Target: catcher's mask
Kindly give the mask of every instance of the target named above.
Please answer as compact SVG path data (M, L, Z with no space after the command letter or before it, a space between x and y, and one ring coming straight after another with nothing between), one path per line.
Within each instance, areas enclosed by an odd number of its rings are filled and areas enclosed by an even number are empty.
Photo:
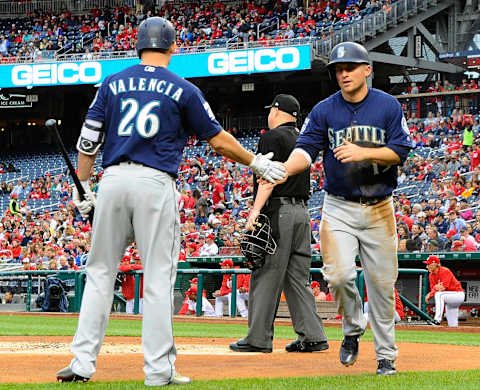
M272 231L269 218L263 214L260 213L254 225L255 229L252 231L245 231L240 246L243 256L249 261L254 262L264 258L268 254L272 255L276 252L277 245L272 235Z

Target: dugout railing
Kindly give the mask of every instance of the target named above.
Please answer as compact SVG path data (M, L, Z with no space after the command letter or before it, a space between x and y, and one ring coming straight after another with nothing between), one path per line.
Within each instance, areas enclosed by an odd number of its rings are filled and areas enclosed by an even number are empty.
M81 303L86 280L86 275L85 271L53 271L41 270L39 271L14 271L0 272L0 277L13 277L17 276L26 279L27 286L26 299L26 311L31 312L31 301L33 286L34 277L57 277L64 280L73 280L73 300L70 311L77 312L80 310ZM204 281L204 276L208 274L219 275L232 274L232 291L236 291L237 281L237 275L252 273L247 269L202 269L198 268L188 269L183 269L179 268L177 271L177 278L179 274L193 275L198 278L196 306L196 316L202 316L202 305ZM401 295L402 302L411 309L423 319L428 321L432 320L426 312L426 304L425 297L428 292L428 271L420 269L399 269L399 275L406 274L420 275L420 303L416 305ZM141 270L137 271L129 271L128 274L133 274L135 278L134 314L139 314L139 310L141 277L144 271ZM356 284L363 302L364 299L364 277L363 270L358 267ZM236 294L231 294L230 317L237 317ZM315 274L322 273L321 268L311 268L310 273Z

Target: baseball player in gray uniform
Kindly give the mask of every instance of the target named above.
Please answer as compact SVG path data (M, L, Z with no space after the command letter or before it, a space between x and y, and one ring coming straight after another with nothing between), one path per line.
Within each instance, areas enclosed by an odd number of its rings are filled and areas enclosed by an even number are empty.
M367 50L357 43L345 42L333 47L328 69L340 86L340 90L315 106L304 123L296 147L285 164L288 175L293 175L307 168L322 150L326 178L324 188L326 194L320 231L321 247L324 265L323 272L343 319L343 330L344 338L340 351L340 362L346 366L354 364L358 357L359 338L364 332L367 324L362 311L362 303L355 284L356 274L355 258L358 254L364 270L369 302L369 312L378 365L377 375L390 375L396 373L394 362L397 356L394 331L394 315L395 311L394 284L397 278L397 238L393 204L391 194L397 183L397 165L402 164L413 146L401 107L396 99L385 93L367 86L367 77L372 73Z
M126 246L135 238L144 266L144 310L142 336L145 366L145 386L191 383L190 379L175 372L176 351L173 338L173 294L180 243L180 229L175 182L184 147L190 134L207 140L214 150L231 159L250 167L253 172L271 182L285 177L285 169L282 164L270 161L271 156L254 155L247 151L230 135L222 129L199 89L192 84L169 71L167 67L175 48L175 30L169 22L158 16L144 20L139 27L137 48L141 63L105 78L88 111L78 142L78 175L86 192L86 200L81 201L76 190L73 197L76 206L85 217L94 206L92 246L86 267L87 279L76 333L71 348L74 357L69 366L57 372L57 379L62 382L87 381L95 372L97 356L103 341L111 308L117 268ZM99 149L104 143L103 166L105 170L96 200L93 196L88 185L89 175Z

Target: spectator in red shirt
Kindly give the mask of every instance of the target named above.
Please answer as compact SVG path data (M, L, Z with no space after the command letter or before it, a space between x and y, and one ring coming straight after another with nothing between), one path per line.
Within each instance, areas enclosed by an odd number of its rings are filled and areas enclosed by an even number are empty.
M223 186L217 178L215 182L214 188L212 194L212 200L214 205L225 202L225 197L224 188Z
M22 248L17 240L12 240L12 245L11 249L12 253L12 257L17 260L20 256Z

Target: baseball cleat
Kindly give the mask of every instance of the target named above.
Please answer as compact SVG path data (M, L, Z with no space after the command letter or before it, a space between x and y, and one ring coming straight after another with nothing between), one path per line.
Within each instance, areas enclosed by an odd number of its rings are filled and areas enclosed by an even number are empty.
M343 365L348 366L352 365L356 362L358 355L359 345L359 341L360 335L356 335L354 336L345 336L340 349L340 361Z
M182 385L190 384L192 383L192 379L188 377L180 375L181 374L176 373L175 375L169 383L169 384Z
M73 372L69 366L57 372L56 377L58 382L86 382L91 378L88 378L78 375Z
M385 359L382 359L378 361L378 367L376 373L378 375L393 375L397 373L395 366L393 361Z
M310 352L323 351L329 348L327 341L320 341L316 342L302 341L298 339L286 345L285 350L288 352Z
M230 344L229 348L234 351L239 352L253 352L270 353L272 352L272 348L268 348L258 347L248 344L244 339L242 339Z

